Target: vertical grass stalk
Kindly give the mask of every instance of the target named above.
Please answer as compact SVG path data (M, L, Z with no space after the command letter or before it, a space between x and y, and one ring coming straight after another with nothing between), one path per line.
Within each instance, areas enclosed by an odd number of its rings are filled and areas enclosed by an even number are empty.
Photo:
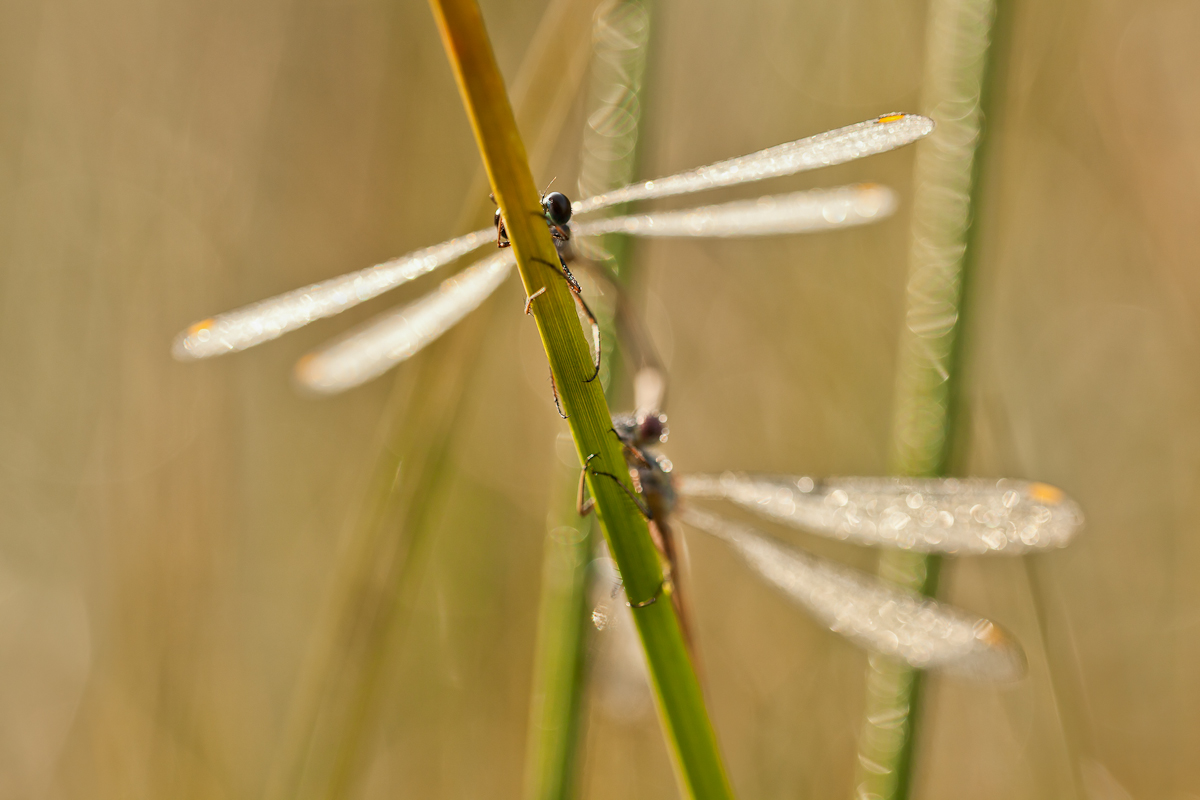
M473 0L431 0L431 4L516 256L523 285L529 296L541 292L531 305L581 465L589 462L588 485L596 502L597 517L621 572L645 652L659 709L685 797L726 799L732 796L699 685L664 585L662 571L645 522L627 494L631 490L620 446L611 429L611 416L599 382L591 381L592 361L568 286L555 269L558 256L541 210L539 197L478 6Z
M490 306L473 314L398 373L363 503L334 565L330 591L318 619L264 794L270 800L343 797L350 792L372 738L372 728L395 653L406 629L415 587L423 574L434 525L452 471L446 464L466 383L489 325ZM545 162L566 116L586 67L585 45L591 22L592 0L553 0L547 9L517 77L514 90L524 129L534 135L536 157ZM460 230L491 214L483 171L471 189Z
M642 128L643 93L651 28L651 13L648 2L640 0L609 0L598 11L593 31L593 56L590 80L587 124L584 128L581 167L578 186L581 197L590 197L631 183L638 168ZM621 234L610 234L602 238L600 248L584 239L580 244L595 249L585 252L591 259L604 261L614 275L622 276L631 237ZM619 207L612 213L624 213Z
M575 506L578 471L564 465L559 468L554 496L560 502L550 515L552 525L545 541L532 700L524 796L530 800L566 800L576 796L585 680L589 609L588 594L588 573L594 544L592 519L578 516Z
M569 800L577 795L587 666L587 642L592 624L588 596L594 525L591 517L581 519L575 511L577 474L566 468L559 477L560 486L553 495L559 499L545 544L525 787L526 800ZM650 16L642 0L610 0L597 9L593 29L591 74L579 185L580 196L586 197L629 183L636 169L640 124L640 95L644 76ZM627 281L628 235L609 235L599 247L588 247L584 255L596 263L604 264L616 281ZM609 397L622 381L612 317L600 317L606 362L601 366L600 382L609 387ZM584 248L586 239L575 244Z
M987 74L995 0L931 0L929 14L923 112L937 121L937 130L918 147L905 319L898 368L889 470L900 476L935 476L945 473L950 452L962 313L962 297L974 200L979 196L978 153L982 138L982 97ZM897 800L910 797L922 675L889 658L873 654L867 674L866 716L860 736L855 796ZM907 552L888 551L881 554L879 570L882 577L930 596L936 592L940 560Z

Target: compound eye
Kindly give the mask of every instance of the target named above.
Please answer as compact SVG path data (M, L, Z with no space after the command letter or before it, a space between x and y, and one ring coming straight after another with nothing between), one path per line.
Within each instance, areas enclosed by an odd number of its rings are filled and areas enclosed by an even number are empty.
M542 201L548 220L555 225L565 225L571 220L571 203L565 195L559 192L552 192L545 196Z
M648 443L659 441L665 441L666 427L666 418L662 415L649 415L640 424L639 434L641 441Z

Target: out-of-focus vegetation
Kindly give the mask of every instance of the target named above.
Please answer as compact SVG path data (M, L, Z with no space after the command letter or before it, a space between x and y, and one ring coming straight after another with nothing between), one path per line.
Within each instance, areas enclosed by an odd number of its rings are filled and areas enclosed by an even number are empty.
M922 111L932 116L938 126L926 146L919 149L914 167L904 325L899 345L888 470L897 475L942 476L959 474L953 456L965 449L967 434L960 423L963 367L970 359L964 354L962 331L970 321L964 318L964 285L969 282L980 252L972 221L988 184L981 179L989 134L985 119L995 109L1000 77L1005 70L1008 41L995 30L997 3L993 0L931 0L927 5L925 56L920 102ZM884 800L904 800L913 795L920 749L918 745L928 704L925 700L926 675L895 659L872 654L868 658L863 726L860 732L854 794ZM942 558L912 552L883 551L876 570L889 580L929 596L937 596ZM998 32L1007 31L1007 7Z
M6 375L0 393L0 797L259 797L279 746L293 692L334 568L384 444L390 391L415 393L457 347L449 338L384 380L330 401L299 396L288 383L293 360L352 319L330 320L253 351L200 365L171 362L170 338L192 320L459 234L479 158L425 4L114 3L19 2L0 9L0 338ZM1200 690L1197 683L1200 543L1190 511L1200 493L1198 357L1200 158L1196 104L1200 12L1192 2L1011 3L1003 93L995 102L966 345L964 462L971 474L1036 477L1062 486L1083 504L1090 525L1069 550L1019 561L972 559L945 568L943 595L1012 629L1026 645L1032 669L1023 684L997 690L931 679L916 783L921 797L1190 798L1200 793ZM480 358L464 383L441 488L428 499L433 542L353 789L356 796L517 797L521 791L544 520L556 502L558 419L547 387L544 356L514 281L491 302ZM872 474L885 470L909 233L906 204L890 222L834 234L719 243L655 242L634 248L648 291L646 319L672 369L670 455L680 469ZM924 2L746 3L659 3L641 174L656 176L917 104L923 65ZM863 703L863 654L817 627L731 562L721 546L691 538L689 578L712 713L735 786L743 797L847 797ZM583 795L662 798L675 790L657 720L637 704L591 703ZM483 9L503 67L515 76L544 5L488 1ZM796 188L869 178L909 193L913 148L783 182ZM581 95L543 178L574 186L584 114ZM344 315L358 321L437 282L434 277ZM805 539L811 549L869 568L869 551Z

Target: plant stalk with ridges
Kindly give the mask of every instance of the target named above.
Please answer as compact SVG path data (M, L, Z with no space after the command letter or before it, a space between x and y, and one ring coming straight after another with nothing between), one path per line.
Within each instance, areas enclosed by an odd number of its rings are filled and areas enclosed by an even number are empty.
M583 723L589 634L593 625L588 600L595 527L591 518L579 518L575 510L577 482L568 470L560 470L554 495L557 507L551 510L552 525L545 543L524 797L528 800L570 800L578 795L580 750L584 745ZM596 11L593 26L590 86L579 183L580 196L591 196L629 183L635 170L639 148L641 89L644 81L650 14L642 0L608 0ZM585 256L608 267L609 277L627 288L629 236L620 234L604 236L602 246L586 248ZM600 314L600 324L607 361L601 365L600 378L609 388L609 398L623 380L613 319ZM632 125L608 126L616 103L630 105L634 107ZM612 158L613 152L625 152L622 158ZM583 248L586 239L575 244Z
M433 10L518 262L522 283L530 296L544 289L531 306L581 464L589 461L588 486L596 502L596 513L624 582L645 651L660 712L685 796L697 798L728 798L732 795L694 669L690 663L677 619L664 593L662 571L645 522L628 495L630 487L620 445L611 430L611 416L599 382L591 381L592 361L567 283L553 270L559 259L541 210L538 194L478 6L473 0L430 0Z
M982 103L996 0L935 0L930 6L923 111L939 124L935 132L918 148L905 320L898 369L890 463L890 470L899 476L930 477L945 474L950 453L962 314L962 285L969 255L968 241L972 210L979 192L977 155L982 137ZM871 655L867 679L866 715L860 736L855 798L901 800L910 796L922 682L922 674L885 656ZM901 551L887 551L880 556L880 576L931 596L936 593L940 559Z

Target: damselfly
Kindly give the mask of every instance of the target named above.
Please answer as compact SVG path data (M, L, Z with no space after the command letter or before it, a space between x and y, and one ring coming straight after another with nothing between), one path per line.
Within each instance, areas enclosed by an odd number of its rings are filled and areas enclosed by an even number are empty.
M831 630L870 650L898 658L914 667L990 681L1018 680L1025 672L1025 659L1020 643L994 623L963 610L902 589L873 576L805 552L742 524L694 507L676 507L676 496L727 500L765 518L815 534L861 544L951 555L1019 555L1066 546L1082 525L1083 517L1078 505L1057 488L1044 483L1002 479L813 478L800 476L712 475L673 476L671 461L652 452L656 431L666 441L665 416L653 415L638 419L614 418L614 431L626 447L637 494L630 497L659 530L659 546L668 565L665 581L677 583L679 571L668 524L671 517L726 542L750 569Z
M668 433L665 415L654 413L635 413L614 416L612 431L621 442L636 494L629 495L647 519L651 536L666 565L664 583L670 586L669 594L690 650L693 646L690 617L684 597L674 532L669 525L676 499L673 486L669 476L670 462L651 451L655 444L667 441ZM625 490L624 484L614 474L592 470L589 457L580 476L577 504L579 515L584 516L591 511L594 502L585 496L585 478L588 471L614 479ZM641 605L657 601L658 593Z
M314 284L195 323L176 338L172 352L178 360L200 359L246 349L350 308L427 273L497 239L497 230L483 229L359 271ZM506 278L515 262L511 250L501 250L450 278L431 294L369 321L300 359L295 371L300 384L314 391L333 394L371 380L422 349L484 301ZM885 187L869 184L778 195L678 211L614 217L573 223L572 235L588 237L617 232L642 236L750 236L817 231L869 223L888 217L895 207L895 195ZM571 205L572 219L628 202L703 191L840 164L900 147L930 134L934 122L920 115L896 113L656 180L639 183L582 200Z

